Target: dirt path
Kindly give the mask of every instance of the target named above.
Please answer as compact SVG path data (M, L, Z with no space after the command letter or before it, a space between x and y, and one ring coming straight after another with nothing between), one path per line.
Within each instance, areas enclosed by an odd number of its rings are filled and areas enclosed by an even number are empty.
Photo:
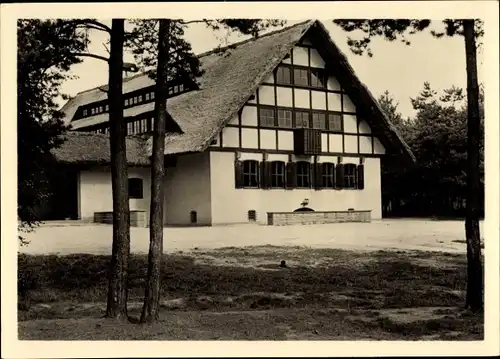
M305 246L313 248L330 248L354 250L419 250L461 253L465 251L463 222L458 221L408 220L383 220L370 223L347 223L316 225L275 227L247 224L242 225L184 228L164 228L164 252L189 251L195 248L212 249L232 246L237 247L264 245L287 246ZM19 248L21 253L38 254L58 253L63 254L77 253L109 254L111 250L112 227L108 225L84 224L80 222L61 222L45 224L26 237L31 242L28 246ZM149 242L149 232L147 228L131 228L131 250L135 253L147 253Z

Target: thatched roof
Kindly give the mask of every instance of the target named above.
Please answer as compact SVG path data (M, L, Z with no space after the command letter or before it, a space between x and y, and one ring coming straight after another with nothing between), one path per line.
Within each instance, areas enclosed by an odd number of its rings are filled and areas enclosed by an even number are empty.
M110 164L110 146L109 135L72 131L70 131L63 136L67 139L61 146L51 151L59 163L95 164ZM127 160L130 165L141 166L146 166L150 164L149 157L145 144L145 140L139 136L128 136L126 140L127 156Z
M204 74L199 80L199 89L182 94L168 100L168 112L183 131L179 134L167 135L165 154L175 154L204 151L212 140L241 108L262 82L283 59L307 32L320 53L331 66L342 86L346 88L357 107L370 113L365 119L382 142L389 150L414 160L412 153L380 110L377 102L355 75L346 58L330 38L328 32L319 21L310 20L262 36L256 39L251 39L217 50L199 55ZM81 93L69 101L62 109L66 116L66 122L70 121L79 106L105 99L107 95L99 87ZM153 81L145 74L140 74L124 80L123 93L129 92L153 85ZM74 129L108 121L106 113L71 122ZM126 117L153 110L153 102L125 110ZM148 138L145 143L150 152L152 139Z

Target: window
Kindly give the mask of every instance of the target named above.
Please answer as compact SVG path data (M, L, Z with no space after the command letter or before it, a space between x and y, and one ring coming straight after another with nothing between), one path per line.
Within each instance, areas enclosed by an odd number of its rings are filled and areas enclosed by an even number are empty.
M328 117L328 129L331 131L342 131L342 116L339 114L329 114Z
M299 85L308 86L309 84L308 74L308 70L302 69L294 69L294 84Z
M140 199L144 198L143 197L143 180L140 178L129 178L128 180L128 184L129 198Z
M258 188L259 183L258 180L258 176L259 162L254 160L245 160L247 161L243 161L243 183L244 187Z
M174 88L170 87L168 93L170 95L174 94L173 93L173 89Z
M291 84L291 69L288 67L281 66L277 68L276 77L278 85L279 84Z
M127 125L127 135L129 135L133 134L133 122L128 122Z
M256 211L254 210L249 210L248 213L248 220L251 221L256 221Z
M354 164L346 164L342 167L344 167L344 188L356 188L356 165Z
M179 92L183 92L184 88L184 86L185 85L181 84L179 86Z
M326 122L325 115L326 114L322 113L313 112L312 117L313 122L313 126L311 126L315 129L319 129L326 130Z
M263 126L275 126L274 117L274 111L273 109L261 108L260 111L260 125Z
M125 106L128 106L129 104L129 99L125 99Z
M311 69L311 86L316 87L325 88L325 77L323 71L322 71L318 69Z
M280 127L291 128L292 126L292 112L289 110L278 110L278 126Z
M146 132L148 131L147 127L148 121L148 119L141 119L141 132Z
M322 187L325 188L334 188L334 164L330 163L322 163Z
M308 128L310 127L309 118L309 114L308 112L298 111L296 113L296 128Z
M145 96L145 100L148 101L150 100L150 95L148 92Z
M91 114L94 115L95 113L95 108L92 108L91 110Z
M190 214L190 221L192 224L196 224L198 222L197 219L197 212L195 211L191 211Z
M140 95L138 97L138 102L142 102L143 101L143 97L144 96Z
M302 162L297 162L296 167L297 165L297 188L309 188L311 187L310 164L309 162L305 162L301 161Z
M88 110L86 109L83 110L83 115L84 117L88 115L87 114Z
M109 104L105 105L105 111L109 111L109 105L107 105Z
M271 165L271 188L284 188L285 186L285 163L280 161L274 161L270 163Z
M102 113L104 110L103 106L99 106L99 113Z
M155 97L155 93L153 92L150 93L151 100L153 100Z

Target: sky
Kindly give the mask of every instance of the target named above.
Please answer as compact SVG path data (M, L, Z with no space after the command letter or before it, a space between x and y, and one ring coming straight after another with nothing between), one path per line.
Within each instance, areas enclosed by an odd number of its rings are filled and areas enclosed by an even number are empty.
M359 56L352 53L347 44L347 37L359 38L359 34L345 32L331 21L322 20L333 40L344 53L360 79L369 89L376 98L388 90L398 103L398 108L404 117L412 116L414 112L409 98L415 98L422 89L425 81L429 82L432 88L439 92L454 85L466 89L465 55L465 47L463 37L459 36L436 39L427 31L408 37L412 44L408 46L400 42L390 42L380 38L373 39L371 46L374 56L370 58L366 55ZM65 82L62 87L62 92L72 96L81 91L107 83L108 68L106 62L86 57L83 63L72 66L71 72L78 77ZM184 37L191 43L194 53L198 54L223 44L241 41L247 37L223 31L214 32L199 24L189 25ZM90 34L91 43L89 47L89 52L107 55L104 45L108 40L108 33L93 30ZM483 53L481 48L478 52L478 69L480 82L482 77L481 68L483 61ZM435 21L432 26L440 31L443 27L441 21ZM125 54L124 61L133 62L133 57L129 54ZM288 20L286 26L299 22ZM109 25L109 21L101 20Z

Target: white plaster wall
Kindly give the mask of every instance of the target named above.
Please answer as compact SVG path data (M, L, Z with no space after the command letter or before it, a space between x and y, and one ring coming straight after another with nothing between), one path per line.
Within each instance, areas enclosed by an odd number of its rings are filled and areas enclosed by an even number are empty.
M79 210L80 218L86 220L93 219L94 212L109 212L113 210L112 203L112 196L111 173L109 167L96 167L89 170L81 171L79 175L79 186L78 190L79 206ZM143 199L130 199L129 204L131 210L137 210L146 211L149 219L150 191L150 168L136 167L128 167L128 178L139 178L143 179Z
M254 106L244 106L242 110L241 118L243 127L244 126L256 126L258 125L258 121L257 108Z
M272 130L262 129L260 131L260 148L263 149L276 149L276 130Z
M210 162L210 152L204 152L204 153L179 156L175 168L167 168L164 192L165 199L164 214L164 224L171 225L190 225L190 211L196 211L198 223L208 225L211 223L211 200L210 179L211 175Z
M225 147L239 147L239 129L234 127L225 127L222 131L222 146Z
M288 150L292 151L294 149L293 132L291 131L278 131L278 149L281 150Z
M300 207L300 203L307 197L309 201L309 206L318 211L345 210L352 208L359 210L372 210L372 219L381 219L381 211L380 162L378 158L365 158L365 190L333 190L325 189L317 191L312 189L295 189L291 190L277 189L264 190L258 189L236 189L234 185L234 153L222 152L210 152L211 174L211 196L212 224L246 223L248 211L254 209L257 213L257 222L264 224L267 220L267 212L278 211L292 211ZM242 153L242 160L247 157L258 160L263 157L260 153L253 156L248 153ZM269 155L268 160L280 159L286 161L286 155ZM327 158L321 155L320 161L331 162L336 161L336 157ZM344 158L344 163L352 162L359 165L359 158L349 159Z
M253 149L257 149L258 147L258 129L241 128L242 144L242 148ZM232 147L238 147L238 145L234 146Z
M278 86L277 87L277 104L278 106L289 107L291 108L293 104L293 99L292 90L293 89L284 87Z

